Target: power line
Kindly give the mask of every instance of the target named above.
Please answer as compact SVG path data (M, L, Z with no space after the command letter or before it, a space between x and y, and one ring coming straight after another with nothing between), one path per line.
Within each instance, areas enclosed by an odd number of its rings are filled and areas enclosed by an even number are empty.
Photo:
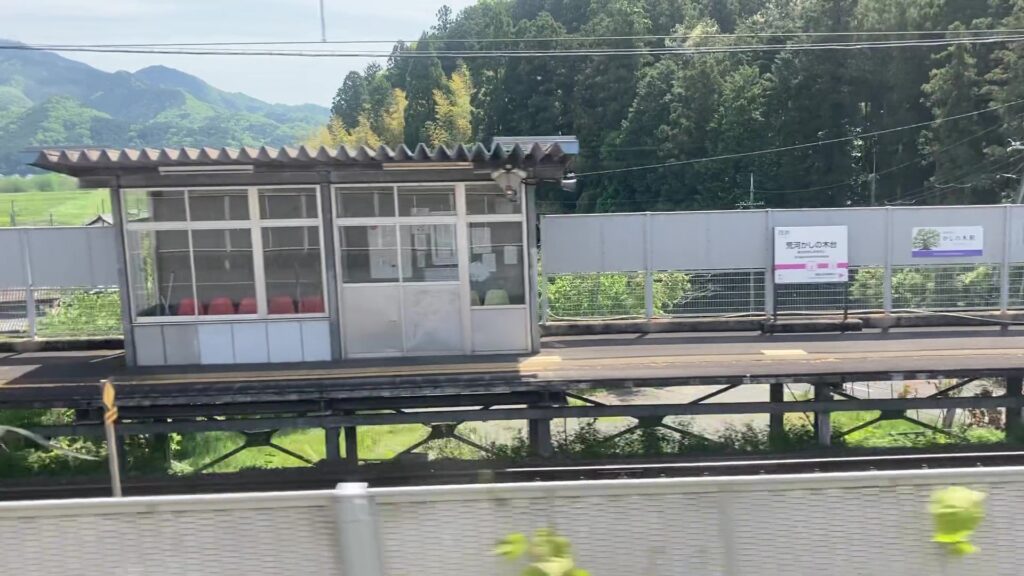
M481 38L427 38L428 43L516 43L539 42L567 42L609 40L639 40L682 39L694 37L707 38L760 38L827 37L919 36L955 34L960 35L1009 34L1024 34L1024 29L986 29L978 30L861 31L819 32L776 32L696 34L590 36L577 36ZM412 44L421 41L417 39L400 39L312 40L266 41L225 41L193 42L101 43L61 44L70 47L140 48L145 47L191 47L317 45L323 44L338 45L366 45L379 44L383 45Z
M455 50L405 51L396 52L401 57L458 58L568 56L588 56L685 55L760 52L830 50L851 50L910 47L932 47L956 45L1012 42L1024 40L1024 35L1010 36L985 36L930 40L829 43L744 45L740 46L684 46L539 50ZM116 47L61 44L9 44L0 46L0 50L165 55L289 57L316 58L377 58L395 56L395 52L387 51L284 50L268 50L205 48Z
M1005 104L969 113L889 129L826 140L783 147L694 159L667 162L656 164L578 173L577 177L636 171L722 160L733 159L806 148L859 139L891 133L909 129L940 124L945 122L981 114L1009 107L1024 102L1024 98Z
M800 193L832 189L848 185L856 185L862 182L854 179L827 185L801 189L773 190L758 190L759 193L770 194L781 194ZM938 149L931 152L933 155L956 147L986 134L995 130L1003 128L1004 124L1001 123L978 132L968 137ZM873 173L876 177L896 171L912 165L923 163L921 158L919 158ZM1024 116L1024 112L1015 116L1018 118Z
M950 186L944 184L959 181L971 177L998 170L1019 160L1017 156L1002 159L993 158L986 161L981 165L986 167L972 168L955 177L945 178L939 181L930 183L909 192L905 196L893 199L893 195L882 201L886 203L898 202L903 203L913 203L948 191ZM998 161L997 165L992 163Z

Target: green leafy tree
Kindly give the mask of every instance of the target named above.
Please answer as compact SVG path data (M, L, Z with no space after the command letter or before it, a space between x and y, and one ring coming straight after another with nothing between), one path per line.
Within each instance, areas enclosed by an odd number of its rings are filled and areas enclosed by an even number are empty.
M472 104L473 86L469 71L465 66L460 66L452 75L444 89L438 89L434 91L435 118L426 124L426 130L429 143L433 146L444 145L450 147L460 144L472 142L473 136L473 120L474 112Z
M427 125L435 116L434 91L446 89L445 77L439 59L431 56L411 57L412 62L409 64L404 82L404 87L408 100L408 105L405 111L404 141L411 144L428 141ZM417 52L424 53L433 51L432 42L424 33L412 49Z

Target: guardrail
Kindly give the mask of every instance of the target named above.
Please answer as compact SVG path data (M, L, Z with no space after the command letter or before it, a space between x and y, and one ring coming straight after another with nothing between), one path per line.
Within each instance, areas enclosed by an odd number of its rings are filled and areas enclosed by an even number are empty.
M363 485L340 485L337 490L318 492L0 503L0 533L16 535L0 546L0 561L23 575L75 574L231 574L336 574L367 576L472 576L513 573L492 551L496 541L510 533L552 527L572 541L577 564L597 576L723 574L727 575L1018 574L1024 555L1017 538L1017 519L1024 510L1024 468L976 469L751 477L539 483L365 490ZM968 557L954 557L932 540L932 519L926 507L932 491L952 484L963 485L988 493L987 513L973 539L982 551Z

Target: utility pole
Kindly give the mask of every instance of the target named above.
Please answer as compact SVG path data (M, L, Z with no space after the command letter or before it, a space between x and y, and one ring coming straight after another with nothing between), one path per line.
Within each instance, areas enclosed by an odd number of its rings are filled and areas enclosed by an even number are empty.
M870 204L872 207L876 206L877 164L877 139L876 142L876 146L873 146L873 160L872 173L870 176Z
M754 179L755 175L752 171L750 174L749 187L749 200L745 202L739 202L735 205L737 209L751 209L765 206L763 202L755 202L755 190Z
M1022 175L1017 177L1020 183L1018 189L1016 204L1024 204L1024 172ZM1007 149L1007 152L1011 152L1024 150L1024 143L1010 139L1010 145Z
M324 6L324 0L319 0L320 17L321 31L321 42L327 42L326 31L325 15Z

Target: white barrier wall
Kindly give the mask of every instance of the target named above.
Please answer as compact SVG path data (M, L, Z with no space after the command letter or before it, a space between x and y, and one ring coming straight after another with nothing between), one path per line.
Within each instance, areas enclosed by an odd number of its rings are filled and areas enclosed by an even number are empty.
M992 206L904 207L619 214L551 215L541 218L541 235L544 273L630 272L646 270L716 270L768 268L772 265L772 228L780 226L848 226L850 266L1001 263L1024 261L1024 206ZM984 247L982 256L920 259L912 256L911 241L915 227L951 227L983 227Z
M0 504L0 564L20 576L60 574L98 575L341 574L343 569L364 576L465 576L516 574L513 568L491 554L495 541L509 533L551 526L572 540L579 565L597 576L798 575L1019 575L1024 559L1016 529L1024 509L1024 468L1005 468L844 474L375 489L364 495L342 492L175 497ZM988 492L987 514L973 540L981 552L964 558L953 557L931 541L932 521L926 505L933 490L955 484ZM349 503L369 500L376 514L362 514L338 502L353 495Z
M106 287L118 285L116 255L116 234L113 227L54 227L50 228L0 228L0 254L4 255L4 265L0 267L0 288L23 288L31 286L52 288L71 287Z

